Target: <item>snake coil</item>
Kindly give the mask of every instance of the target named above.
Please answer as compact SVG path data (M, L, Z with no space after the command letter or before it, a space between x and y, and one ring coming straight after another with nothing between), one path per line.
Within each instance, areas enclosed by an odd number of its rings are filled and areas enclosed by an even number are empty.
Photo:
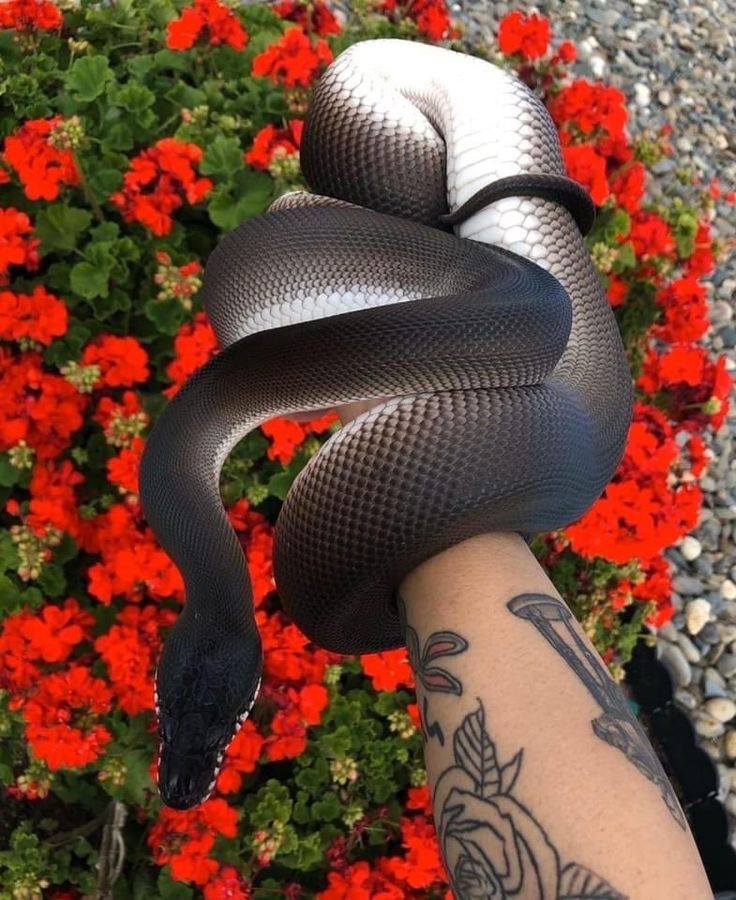
M599 495L621 459L631 415L632 387L619 332L580 234L590 223L590 203L565 177L556 130L540 101L512 75L479 59L432 46L380 39L351 46L329 67L316 88L302 137L301 167L313 193L290 193L225 237L207 262L203 301L223 350L193 376L165 410L150 435L141 467L140 496L148 523L185 578L187 603L166 640L157 673L157 707L161 745L159 785L165 803L188 809L210 794L227 745L250 711L261 681L261 647L243 553L219 497L219 470L235 443L269 417L329 409L368 397L383 401L332 436L296 477L278 518L274 550L275 579L286 612L315 643L339 652L364 652L401 646L402 634L394 597L397 585L419 562L481 531L533 532L558 528L578 518Z

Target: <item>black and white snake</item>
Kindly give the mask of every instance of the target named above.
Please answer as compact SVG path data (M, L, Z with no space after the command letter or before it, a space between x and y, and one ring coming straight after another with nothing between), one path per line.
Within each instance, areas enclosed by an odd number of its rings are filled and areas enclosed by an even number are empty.
M511 74L477 58L414 42L378 40L353 45L322 76L309 111L301 149L302 170L313 192L288 194L226 236L207 262L204 304L224 350L194 375L164 411L148 440L140 475L140 495L147 520L186 580L186 605L166 640L157 674L161 794L167 805L189 809L209 795L228 743L248 715L259 689L262 654L243 553L223 508L218 485L222 463L242 436L271 417L333 408L368 397L383 401L335 433L296 478L277 521L274 555L276 583L286 612L316 644L340 652L377 651L404 643L393 595L402 578L429 556L484 530L534 532L561 527L579 517L599 495L620 461L631 415L632 383L615 321L580 234L590 203L566 181L556 130L540 100Z

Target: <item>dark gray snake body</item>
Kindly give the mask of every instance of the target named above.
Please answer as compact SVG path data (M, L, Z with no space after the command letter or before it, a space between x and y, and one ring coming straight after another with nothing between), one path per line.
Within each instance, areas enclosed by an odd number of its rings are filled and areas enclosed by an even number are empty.
M368 397L385 401L337 432L296 478L277 520L274 557L276 583L287 613L317 645L344 653L395 648L403 643L394 594L402 578L427 557L485 530L539 532L563 526L579 517L601 492L621 458L631 414L632 387L619 333L563 191L536 175L562 176L563 168L555 129L541 103L517 79L483 61L434 47L398 41L374 41L352 46L323 75L308 116L301 153L302 167L314 194L289 194L224 238L206 265L205 304L224 350L189 381L160 417L148 441L139 482L145 516L186 579L186 605L166 641L156 680L161 743L160 788L166 803L187 809L209 793L226 746L253 704L261 673L261 649L242 550L223 508L217 485L222 464L237 440L272 416L332 408ZM486 187L505 178L506 193L538 177L537 195L493 199ZM461 208L455 236L446 223Z

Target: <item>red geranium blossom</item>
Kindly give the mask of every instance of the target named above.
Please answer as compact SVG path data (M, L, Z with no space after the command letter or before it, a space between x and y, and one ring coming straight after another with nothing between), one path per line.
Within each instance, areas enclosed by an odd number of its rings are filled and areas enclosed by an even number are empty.
M641 162L637 161L627 166L618 174L613 177L610 182L611 191L614 195L619 206L631 213L636 212L639 208L645 190L646 170Z
M251 893L249 889L234 866L223 866L214 878L204 886L203 893L204 900L249 900Z
M523 58L529 60L540 58L546 53L549 45L551 33L550 23L548 19L535 13L527 15L518 10L509 13L501 20L499 28L498 41L501 52L508 55L518 54Z
M88 401L63 377L46 372L39 354L32 352L16 357L0 348L0 389L3 399L3 415L0 419L0 450L7 450L23 439L33 447L39 459L53 458L69 445L70 438L83 424L83 413Z
M193 205L203 200L213 187L212 181L207 178L199 177L195 167L202 160L203 152L196 144L182 142L174 138L163 138L131 160L129 170L124 174L122 190L113 194L109 199L121 210L124 220L130 222L135 221L147 227L156 235L161 236L169 234L173 226L172 213L181 207L185 201Z
M282 0L272 6L273 11L282 18L295 23L307 31L313 32L322 37L332 34L338 34L341 30L340 24L327 4L321 0L313 0L313 2L306 2L306 0Z
M56 126L63 121L60 116L46 119L27 120L19 129L5 139L2 157L16 172L24 188L26 196L32 200L42 199L51 201L57 198L63 185L75 185L79 183L79 176L72 151L65 149L57 149L50 141L51 134Z
M62 23L62 15L58 6L48 0L6 0L0 4L0 29L14 29L18 31L49 30L60 28Z
M269 124L264 127L255 135L251 149L245 153L245 161L254 168L266 171L276 155L292 155L298 152L304 125L302 120L290 120L285 128L277 128L274 124Z
M653 335L671 343L697 340L704 335L708 327L708 315L705 286L692 276L686 276L670 283L657 293L656 299L664 314L663 323L653 328Z
M194 0L192 5L184 8L178 18L169 22L167 26L166 46L171 50L189 50L205 32L208 44L214 45L225 44L238 51L243 50L248 40L248 36L236 13L228 6L216 0Z
M102 335L86 347L82 354L81 363L85 366L96 365L100 367L100 383L109 387L128 387L147 380L149 374L147 353L135 337L122 337L111 335Z
M38 266L40 258L38 250L41 241L34 236L33 227L29 216L13 207L0 208L0 286L7 283L10 266L23 266L30 270L35 270Z
M364 674L371 678L374 689L378 691L395 691L400 687L414 687L414 679L406 649L400 649L387 651L361 656L361 663Z
M609 195L609 188L606 176L606 159L598 153L594 147L588 144L577 144L563 147L563 156L568 175L585 187L594 203L599 206L603 204Z
M401 4L396 0L383 0L379 10L384 13L399 13L414 21L419 32L434 41L438 41L458 37L460 32L452 24L445 0L415 0L407 4Z
M198 312L191 323L187 322L182 325L174 341L175 358L168 366L166 370L167 374L174 383L168 388L164 389L163 393L170 398L180 389L188 378L214 355L218 348L218 342L214 331L208 321L204 312Z
M0 339L11 341L26 339L47 345L55 338L66 334L68 319L67 307L64 302L49 292L42 285L37 285L31 294L14 293L10 291L0 291Z
M220 868L219 862L209 856L218 834L232 838L237 834L238 812L221 798L213 798L191 811L176 811L165 807L160 810L158 820L149 831L148 842L153 854L154 861L159 865L169 864L173 877L178 880L187 880L199 885L206 885Z
M575 138L575 128L585 136L600 139L605 137L614 138L622 138L628 115L625 103L625 95L618 89L599 83L593 83L583 79L578 79L563 87L550 99L548 108L560 131L560 136L564 144L572 142Z
M88 667L73 664L69 669L48 675L40 681L32 696L25 702L14 701L13 706L20 707L26 723L26 735L35 754L53 771L63 767L82 767L98 758L111 738L110 732L93 718L109 711L112 697L109 687L100 679L92 676Z
M130 446L121 450L118 455L109 459L106 466L109 483L116 485L122 493L137 495L138 491L138 473L145 442L140 438L135 438Z
M271 78L274 83L280 83L287 87L303 86L308 87L323 67L332 62L333 54L325 40L320 38L313 42L298 26L287 29L280 39L254 58L252 68L253 75Z

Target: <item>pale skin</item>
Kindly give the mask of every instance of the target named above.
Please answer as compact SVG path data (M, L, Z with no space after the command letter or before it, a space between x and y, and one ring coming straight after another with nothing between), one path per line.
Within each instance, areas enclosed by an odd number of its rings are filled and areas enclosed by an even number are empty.
M425 757L441 849L457 900L511 896L523 900L599 897L643 900L712 900L713 894L680 805L648 743L594 649L520 535L480 534L424 562L404 579L399 590L422 719ZM375 404L372 400L338 410L344 423Z

